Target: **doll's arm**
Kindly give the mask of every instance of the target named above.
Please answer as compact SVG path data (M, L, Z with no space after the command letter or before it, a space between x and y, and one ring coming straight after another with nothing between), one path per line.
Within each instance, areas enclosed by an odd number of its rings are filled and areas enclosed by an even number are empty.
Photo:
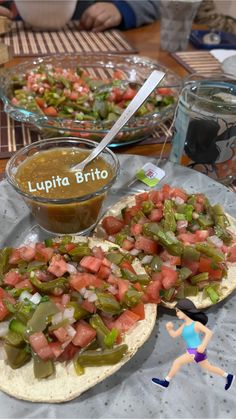
M197 322L195 326L195 331L198 332L204 333L204 338L202 342L197 349L197 351L202 353L203 352L205 351L208 344L211 338L212 338L213 332L205 326L199 322Z
M168 322L166 325L166 328L171 337L175 338L181 335L184 325L181 326L176 330L173 329L173 324L172 322Z

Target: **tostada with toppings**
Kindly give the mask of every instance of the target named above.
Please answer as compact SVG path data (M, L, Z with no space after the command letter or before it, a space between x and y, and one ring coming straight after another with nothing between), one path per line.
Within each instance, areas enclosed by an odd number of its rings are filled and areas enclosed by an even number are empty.
M125 249L134 257L138 257L153 283L153 301L158 302L162 301L167 307L174 307L178 299L189 297L198 308L204 308L216 303L229 295L236 287L236 221L233 217L226 215L219 204L211 205L207 197L201 193L189 194L181 188L174 188L166 184L159 190L154 190L131 196L125 197L109 209L95 230L95 236L104 237ZM122 274L123 278L131 280L132 276L129 272L123 269Z
M145 304L149 299L148 289L152 285L140 262L114 244L98 239L79 237L64 236L60 239L48 239L44 242L15 248L3 248L0 253L0 365L1 369L0 384L1 390L17 398L37 402L62 402L75 398L88 389L115 372L135 354L138 349L148 338L155 324L157 308L155 304ZM122 268L132 273L132 281L121 277Z

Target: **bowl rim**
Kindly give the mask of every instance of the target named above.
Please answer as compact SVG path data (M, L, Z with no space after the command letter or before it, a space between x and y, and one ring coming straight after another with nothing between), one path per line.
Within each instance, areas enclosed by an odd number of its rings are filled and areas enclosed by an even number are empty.
M0 81L6 79L11 74L18 71L25 70L31 66L36 66L43 63L49 64L50 61L71 60L78 60L82 56L82 60L91 59L87 65L91 67L96 67L100 63L96 60L106 59L107 63L104 68L114 68L119 59L123 60L122 65L129 64L142 64L151 70L153 66L154 69L157 65L160 70L173 76L176 80L175 84L158 87L173 88L178 89L178 93L180 93L183 83L182 78L176 73L164 65L153 59L148 57L132 54L115 54L99 52L78 54L59 54L47 55L40 57L34 57L17 64L8 68L4 68L0 74ZM5 93L0 82L0 97L3 101L5 106L4 110L9 113L17 112L29 119L27 121L44 128L56 129L64 131L80 129L86 132L83 126L89 123L90 127L87 131L90 132L102 132L108 130L114 122L106 120L102 121L98 121L95 119L90 121L84 120L78 121L73 119L47 116L36 113L12 104L11 99ZM149 121L153 126L155 118L157 120L164 117L169 110L177 105L177 97L175 103L167 106L158 112L155 111L143 116L133 116L130 122L124 127L122 131L129 129L141 129L147 126ZM65 122L73 123L72 127L59 126ZM145 122L138 127L134 124L141 121ZM11 108L10 112L6 111L7 107ZM85 62L81 64L85 67ZM99 124L99 128L95 126Z
M103 150L104 151L111 156L115 164L115 170L114 174L108 183L101 188L96 191L89 194L84 195L80 197L68 198L58 198L52 199L41 197L36 196L28 193L21 190L10 172L11 170L11 166L16 159L25 151L28 151L36 146L50 144L54 143L71 142L75 144L78 143L82 143L96 147L99 144L96 142L91 140L75 137L71 137L54 137L49 139L45 139L34 142L24 147L19 150L8 160L5 171L6 173L6 178L9 183L19 194L32 201L36 201L42 203L50 205L54 205L70 204L82 202L90 200L96 196L100 195L112 187L118 176L120 171L120 165L118 157L107 147Z

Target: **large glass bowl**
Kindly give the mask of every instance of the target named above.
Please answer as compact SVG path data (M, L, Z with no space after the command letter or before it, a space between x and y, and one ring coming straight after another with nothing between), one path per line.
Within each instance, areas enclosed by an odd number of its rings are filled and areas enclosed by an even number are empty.
M14 119L28 124L38 131L43 138L59 136L76 136L85 138L89 138L96 141L100 141L115 122L106 120L100 121L93 120L89 121L81 121L56 117L51 117L39 114L14 105L12 104L14 78L27 72L41 64L50 64L54 67L71 68L75 69L78 65L83 69L103 80L107 80L112 81L114 74L117 70L121 73L125 83L129 82L139 87L154 69L164 71L166 75L160 86L170 88L175 99L173 104L161 108L144 116L134 116L113 141L112 145L115 146L132 143L143 139L151 134L151 133L160 123L165 121L173 115L174 110L182 84L179 76L157 62L148 58L132 55L93 54L73 55L67 55L58 55L35 58L5 70L1 73L0 80L0 95L4 103L5 112Z
M97 143L93 141L70 137L65 138L55 138L42 140L29 145L16 152L7 163L6 174L8 181L24 200L33 215L40 226L48 232L59 234L87 234L95 225L101 212L104 201L109 190L115 181L119 172L119 161L115 154L109 149L105 148L99 156L109 165L112 171L112 175L102 187L93 187L92 192L81 193L80 188L81 181L78 184L78 195L68 198L63 198L63 192L61 197L57 199L50 197L50 191L47 197L38 196L36 193L26 192L17 179L17 173L22 164L33 156L41 154L46 151L59 150L63 153L65 149L70 149L71 153L75 150L89 153L96 147ZM89 164L84 171L89 170ZM39 177L38 182L43 181ZM55 175L60 175L60 173L55 173Z

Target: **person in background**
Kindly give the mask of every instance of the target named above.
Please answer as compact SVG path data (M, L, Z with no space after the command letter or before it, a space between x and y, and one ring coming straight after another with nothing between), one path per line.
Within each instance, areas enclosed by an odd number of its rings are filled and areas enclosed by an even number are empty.
M197 14L195 18L195 23L202 24L207 26L213 30L229 32L236 34L236 0L203 0L199 7Z
M147 0L143 1L131 0L124 0L102 1L104 2L85 0L87 1L78 1L76 9L72 19L80 21L80 30L102 31L110 28L117 27L120 29L128 29L138 27L152 22L159 18L159 13L158 0ZM13 1L8 1L0 0L0 16L6 16L10 18L17 18L17 12L16 7Z

